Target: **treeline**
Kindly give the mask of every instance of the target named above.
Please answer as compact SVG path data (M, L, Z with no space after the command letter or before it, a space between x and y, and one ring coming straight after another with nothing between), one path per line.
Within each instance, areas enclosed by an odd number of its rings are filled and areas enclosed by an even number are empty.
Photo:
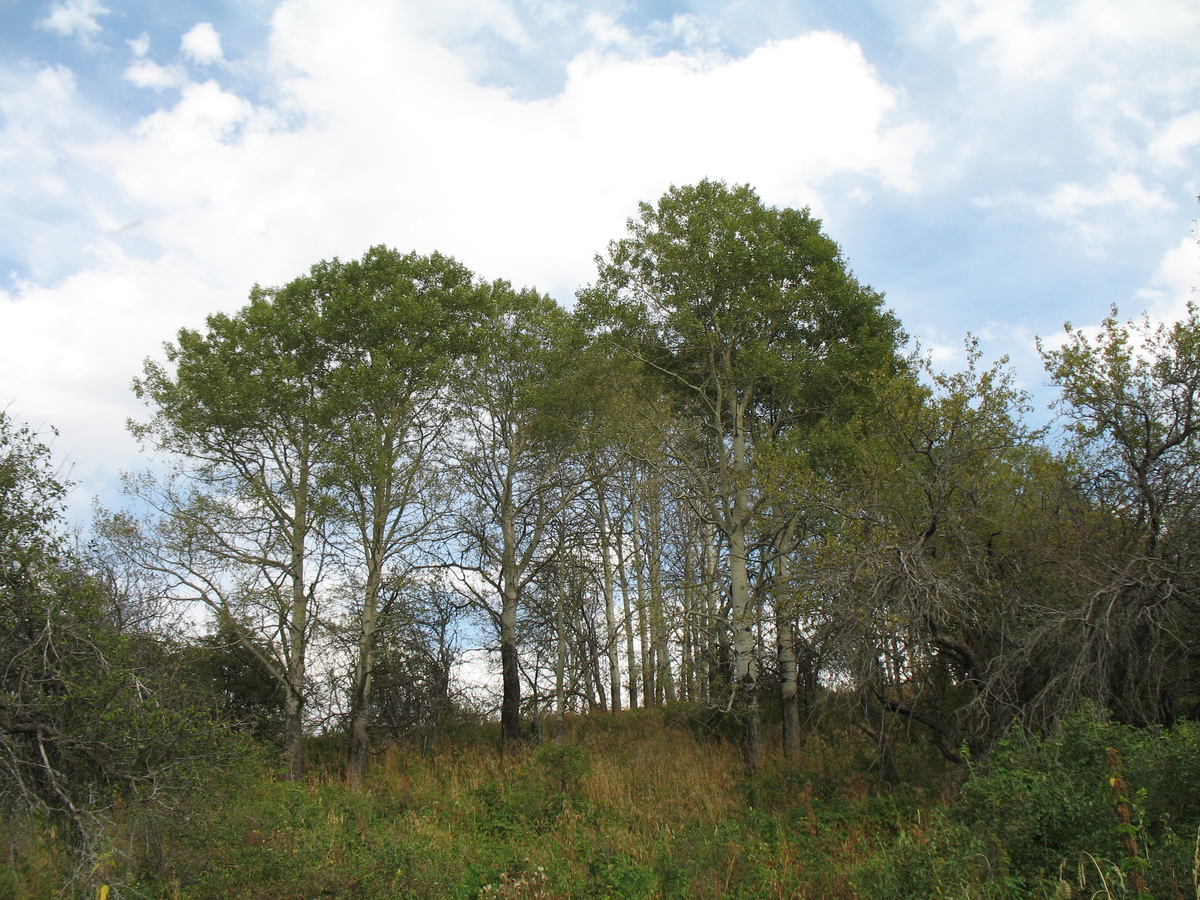
M982 757L1013 724L1047 736L1085 702L1130 725L1168 724L1198 712L1197 398L1200 394L1200 318L1162 328L1109 316L1098 331L1068 328L1064 344L1042 349L1066 432L1054 439L1024 421L1030 408L1003 361L987 366L970 340L964 371L939 373L909 343L880 293L860 283L809 211L766 207L749 187L702 181L642 205L569 311L536 291L481 279L453 258L372 248L358 261L325 260L285 286L253 288L245 308L181 333L133 384L149 413L131 428L168 471L128 478L129 511L100 511L91 548L72 556L47 541L62 490L43 463L44 447L5 418L4 637L11 651L0 729L8 753L7 792L84 817L59 754L112 759L100 737L77 739L53 716L74 689L60 674L94 656L124 680L90 705L119 712L159 693L137 678L139 651L187 661L206 698L155 701L155 715L205 708L216 722L245 721L282 748L291 778L302 775L306 734L342 729L348 737L347 780L361 782L375 739L418 731L430 739L455 706L452 670L463 645L485 639L499 660L497 709L506 745L569 711L611 711L679 702L739 737L747 774L756 771L769 733L795 758L812 723L834 708L870 738L883 780L898 778L891 750L898 730L924 735L932 753L956 762ZM54 654L39 649L59 632L83 644ZM59 665L58 675L21 668L36 658ZM173 615L205 633L179 638Z

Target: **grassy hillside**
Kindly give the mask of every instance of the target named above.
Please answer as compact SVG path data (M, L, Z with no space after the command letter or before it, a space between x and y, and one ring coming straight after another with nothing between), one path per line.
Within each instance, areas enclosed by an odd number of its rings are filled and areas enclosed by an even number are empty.
M640 710L613 718L573 719L565 744L543 743L501 759L488 726L471 726L449 736L432 758L394 745L375 758L363 790L343 786L341 740L314 740L312 771L303 783L286 783L259 761L191 803L186 815L163 824L143 809L117 809L112 842L89 872L75 871L49 824L9 822L0 896L145 898L652 898L657 897L914 898L1137 897L1137 873L1155 897L1197 897L1192 871L1200 813L1200 730L1189 726L1150 736L1079 716L1058 742L1008 741L988 767L977 767L970 779L933 761L925 747L901 743L897 757L905 785L885 791L872 769L870 748L848 731L812 734L797 765L771 756L752 786L740 777L737 747L693 729L683 711ZM1109 745L1122 754L1132 825L1120 825L1107 763Z

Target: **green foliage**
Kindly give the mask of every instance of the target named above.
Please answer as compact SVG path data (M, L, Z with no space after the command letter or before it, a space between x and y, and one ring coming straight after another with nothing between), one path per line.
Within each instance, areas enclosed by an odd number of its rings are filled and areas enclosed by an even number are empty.
M0 553L0 576L7 591L15 590L26 579L52 565L62 549L58 531L61 505L68 489L54 470L49 446L27 425L15 422L6 410L0 410Z
M64 847L76 867L72 876L86 882L106 879L110 868L136 866L135 855L163 851L161 837L171 820L247 750L198 705L181 677L173 648L148 635L120 631L119 598L69 550L61 536L60 504L66 488L51 469L48 449L27 428L17 428L5 414L0 414L0 659L5 660L0 693L0 802L15 829L32 828L50 840L31 839L20 851L14 839L10 880L14 888L37 881L37 874L22 875L29 856ZM141 833L139 854L132 854L112 840L117 825Z
M148 574L148 594L210 606L217 630L190 648L127 629L126 596L58 533L64 485L38 436L0 413L0 793L6 814L0 893L28 896L103 886L146 897L896 897L1028 898L1081 896L1191 893L1200 809L1200 729L1178 719L1200 690L1196 664L1200 311L1170 328L1107 319L1095 337L1070 327L1065 345L1044 354L1074 438L1060 458L1021 422L1027 405L1004 361L985 368L972 341L965 371L948 375L896 354L904 335L877 292L859 283L810 211L767 208L751 188L704 180L642 205L571 315L538 291L479 281L453 259L371 248L360 261L323 261L283 287L253 289L244 309L183 332L134 384L153 416L133 431L182 460L173 482L131 481L164 517L150 529L123 515L106 518L104 537ZM681 695L706 699L571 725L569 741L532 748L519 740L522 684L544 688L545 660L521 655L544 638L551 599L561 624L605 594L610 642L617 640L616 581L645 631L639 668L629 645L629 689L665 699L678 647ZM432 739L452 716L453 622L464 598L500 636L504 755L480 748L485 727L468 721L441 746ZM301 778L306 702L314 697L307 647L319 630L331 649L330 684L345 679L349 733L312 738L307 781ZM585 666L602 653L599 629L580 628L560 658ZM252 749L274 740L289 748L291 783L280 782ZM760 722L788 733L788 760L761 756ZM393 742L367 772L368 742L422 733L422 753ZM764 635L779 636L778 668L758 677ZM580 698L606 679L590 669L565 690ZM438 585L424 579L438 565L466 575ZM227 732L229 721L247 724L258 745ZM920 731L948 762L934 767ZM813 713L802 735L796 697ZM615 655L607 687L623 688ZM877 773L907 788L883 791Z
M262 648L257 656L244 648L231 627L218 624L216 630L201 637L194 645L180 649L184 669L179 674L195 687L203 700L208 700L220 718L244 730L259 740L280 744L284 727L283 705L279 685L264 668L260 660Z
M638 900L656 895L657 878L653 868L649 864L637 861L627 854L598 851L588 864L588 875L594 886L592 895L617 900Z
M133 389L152 408L149 422L130 425L136 436L176 455L177 477L168 485L132 480L132 492L162 515L152 528L118 534L140 565L174 582L164 591L181 602L204 602L217 617L227 661L251 679L267 676L275 687L250 713L267 716L277 699L284 715L283 741L294 778L303 772L304 705L311 694L307 652L333 565L340 567L345 589L358 595L350 602L359 659L350 693L352 773L360 779L366 762L373 653L401 592L402 556L436 517L446 494L429 459L447 431L449 387L462 377L464 360L482 352L480 325L512 291L502 284L484 285L459 263L441 255L402 254L379 245L356 261L324 260L282 287L253 287L248 304L236 313L210 315L203 331L183 329L166 349L166 364L148 359Z
M987 828L1016 868L1048 877L1057 870L1061 862L1087 850L1109 856L1117 847L1111 840L1114 823L1105 762L1106 747L1115 735L1113 728L1091 714L1077 714L1067 722L1060 738L1034 742L1015 728L997 747L980 774L966 785L962 802L955 808L955 820L970 828Z
M1190 880L1195 831L1200 824L1200 793L1195 786L1200 776L1200 728L1189 722L1168 730L1139 730L1108 722L1089 708L1070 717L1058 737L1038 741L1012 731L965 786L962 800L951 811L949 822L972 840L992 869L1017 872L1032 885L1053 886L1063 870L1095 874L1096 867L1143 868L1150 883L1164 893L1169 884ZM1134 832L1144 854L1136 860L1126 858L1120 837L1131 832L1116 817L1107 753L1111 746L1124 758L1124 773L1134 810Z
M689 402L703 402L701 415L722 417L732 391L775 431L795 423L809 426L836 408L847 408L848 396L866 386L866 375L895 370L900 363L895 351L902 336L896 319L882 309L882 296L854 279L837 247L807 210L768 208L749 186L703 180L698 184L672 188L654 205L642 203L625 239L611 243L595 286L579 293L580 314L600 330L607 330L666 379Z
M493 833L511 835L528 829L539 833L551 828L558 819L573 808L581 805L580 784L588 769L587 754L581 747L568 744L545 744L534 750L511 782L506 787L492 781L479 787L478 795L488 814L481 825Z

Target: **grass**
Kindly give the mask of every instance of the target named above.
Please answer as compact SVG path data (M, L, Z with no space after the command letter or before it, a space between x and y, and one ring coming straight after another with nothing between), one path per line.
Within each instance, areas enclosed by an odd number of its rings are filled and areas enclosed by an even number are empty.
M113 847L104 869L71 881L71 863L45 822L0 825L9 856L0 870L0 895L14 897L95 896L100 883L111 886L110 898L301 900L311 898L652 898L1015 898L1093 896L1102 872L1107 896L1123 897L1118 847L1064 858L1062 870L1014 871L1010 860L1022 848L1006 846L986 822L1003 817L1004 792L1016 776L1001 769L963 808L979 821L955 820L955 798L960 780L919 745L897 745L897 756L906 787L885 791L876 780L868 750L849 732L811 734L803 760L791 763L769 754L756 780L757 808L748 807L737 747L717 739L706 740L661 711L638 710L613 718L573 719L565 745L530 746L502 757L489 727L465 731L428 758L402 745L387 746L374 758L364 787L353 791L342 783L339 739L314 740L311 772L303 783L287 783L264 770L197 803L171 827L147 835L134 810L115 821ZM1185 836L1186 873L1157 876L1167 896L1196 896L1189 878L1196 840L1195 822ZM1158 860L1174 852L1171 833L1161 832L1146 844ZM1114 824L1100 821L1098 842Z

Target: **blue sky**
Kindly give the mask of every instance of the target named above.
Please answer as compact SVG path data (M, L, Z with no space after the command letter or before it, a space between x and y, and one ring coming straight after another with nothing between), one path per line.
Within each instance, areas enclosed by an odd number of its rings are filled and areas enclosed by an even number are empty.
M811 206L860 278L883 292L909 332L945 367L957 366L965 333L977 334L988 357L1006 354L1041 404L1049 397L1033 341L1054 340L1064 322L1096 324L1115 303L1126 316L1178 317L1200 282L1194 224L1200 205L1200 6L1192 0L1034 0L593 2L561 0L212 0L0 0L0 401L19 419L60 429L56 450L73 465L83 504L95 493L112 502L116 471L142 465L123 422L142 413L128 387L146 355L211 312L239 308L253 283L283 283L324 257L357 257L371 244L453 254L481 275L538 287L566 304L594 272L593 256L620 235L638 200L656 200L668 186L711 177L752 184L770 205Z

